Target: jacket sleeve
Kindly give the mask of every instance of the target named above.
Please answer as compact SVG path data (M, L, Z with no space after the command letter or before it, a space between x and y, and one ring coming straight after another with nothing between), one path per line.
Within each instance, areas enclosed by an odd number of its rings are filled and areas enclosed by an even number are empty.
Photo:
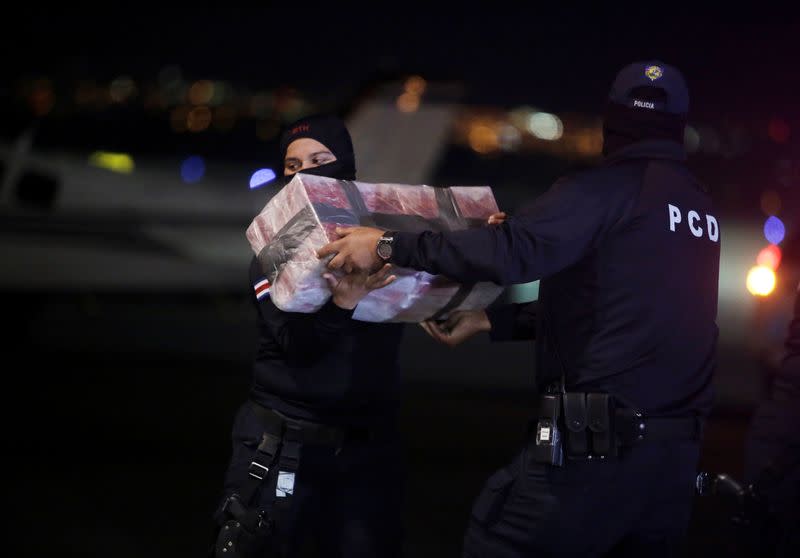
M506 341L529 340L535 339L538 301L526 303L502 305L486 309L487 316L491 324L489 335L492 341Z
M453 280L464 283L488 281L503 285L531 282L553 274L577 262L593 245L609 222L612 203L601 188L577 179L561 179L541 196L522 214L499 225L459 231L411 233L401 232L395 235L392 260L396 265L446 276Z
M250 268L250 276L252 291L252 298L258 311L259 319L282 349L289 364L295 366L309 366L313 364L338 341L342 333L349 328L353 312L336 306L331 298L315 313L282 312L272 301L268 291L264 291L266 278L262 274L258 260L253 258Z

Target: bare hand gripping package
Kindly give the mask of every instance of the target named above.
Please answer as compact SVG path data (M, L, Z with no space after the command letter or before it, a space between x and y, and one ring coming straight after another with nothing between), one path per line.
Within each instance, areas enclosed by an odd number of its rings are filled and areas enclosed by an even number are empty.
M336 227L371 226L389 230L416 232L457 230L486 226L487 217L499 210L490 187L456 187L442 188L419 185L377 184L339 180L306 174L298 174L273 197L247 229L246 236L270 284L270 298L279 309L289 312L313 313L325 304L332 294L323 275L326 262L317 259L316 250L339 237L335 232ZM502 293L502 287L492 283L460 284L443 277L404 268L395 268L396 281L386 287L371 292L357 305L353 318L370 322L417 322L428 319L442 319L455 310L483 309Z

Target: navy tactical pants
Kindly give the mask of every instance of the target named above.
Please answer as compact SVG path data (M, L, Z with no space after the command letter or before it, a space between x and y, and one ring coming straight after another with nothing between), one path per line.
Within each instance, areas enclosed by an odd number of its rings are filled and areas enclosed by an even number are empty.
M568 556L674 556L680 553L690 517L699 452L699 443L688 442L643 442L614 459L583 461L566 460L563 467L527 463L524 449L514 461L491 476L475 502L465 538L464 557L487 558Z
M396 435L388 434L377 440L345 443L339 452L332 446L303 445L290 505L277 526L283 557L316 556L333 557L393 557L402 555L403 473L401 448ZM233 453L225 478L224 493L226 497L236 490L247 474L247 470L260 440L263 430L250 405L246 404L238 411L233 430ZM262 486L258 495L262 509L270 509L274 500L276 479L270 476L271 482Z

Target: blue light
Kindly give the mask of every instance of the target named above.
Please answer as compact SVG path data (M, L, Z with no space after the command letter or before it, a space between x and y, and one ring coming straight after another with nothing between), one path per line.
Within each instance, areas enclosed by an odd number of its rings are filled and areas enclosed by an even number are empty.
M785 233L785 226L779 218L771 215L766 221L764 227L764 234L767 240L772 244L778 245L784 239Z
M181 163L181 178L187 183L195 183L201 180L205 173L205 163L201 156L190 156Z
M264 168L256 171L250 178L250 188L253 189L257 188L275 179L276 176L274 171L268 168Z

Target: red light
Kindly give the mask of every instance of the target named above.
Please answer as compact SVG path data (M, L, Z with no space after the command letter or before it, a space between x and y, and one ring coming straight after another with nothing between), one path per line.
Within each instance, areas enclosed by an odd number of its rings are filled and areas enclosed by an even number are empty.
M789 139L790 133L790 127L784 120L777 118L772 118L768 125L768 134L773 141L777 143L784 143Z
M780 264L782 256L781 249L777 246L771 244L760 251L757 257L757 264L760 266L766 267L773 270L776 270Z

